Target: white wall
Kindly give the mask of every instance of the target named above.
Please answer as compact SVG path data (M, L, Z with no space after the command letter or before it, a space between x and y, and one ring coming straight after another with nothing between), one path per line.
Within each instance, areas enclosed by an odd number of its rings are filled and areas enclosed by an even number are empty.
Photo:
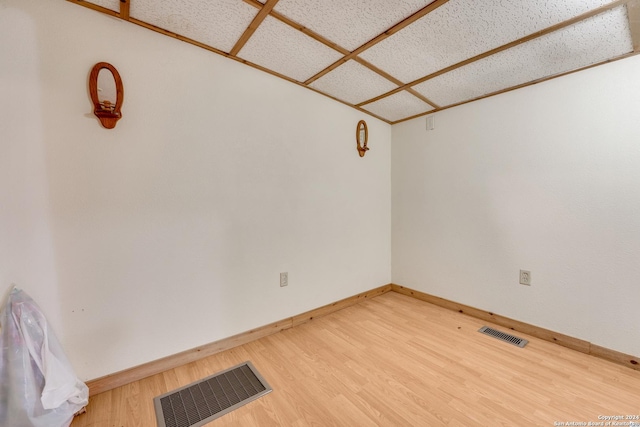
M239 333L391 282L390 126L308 90L201 49L63 1L0 0L0 242L0 296L6 295L12 282L27 291L42 307L81 378L91 379ZM93 114L87 87L88 74L95 62L111 62L123 77L125 93L123 117L113 131L102 128ZM359 119L368 120L371 149L363 160L355 150L354 130ZM279 272L289 271L289 288L279 288Z
M392 278L395 283L563 333L629 354L640 355L640 323L637 316L640 297L640 77L640 55L435 114L435 130L426 132L424 117L393 126L392 171ZM532 270L532 287L518 285L519 269Z

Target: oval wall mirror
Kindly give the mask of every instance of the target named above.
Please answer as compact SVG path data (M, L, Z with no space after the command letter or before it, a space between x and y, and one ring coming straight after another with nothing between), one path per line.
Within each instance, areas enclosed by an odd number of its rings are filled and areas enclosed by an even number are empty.
M98 118L104 127L110 129L114 128L118 120L122 117L121 108L123 101L123 86L121 78L117 70L111 64L104 62L100 62L95 65L90 73L89 84L90 94L94 107L94 113Z
M106 68L102 68L98 71L98 75L97 86L98 96L100 103L108 107L112 105L115 107L117 96L116 91L117 91L114 77L110 70Z
M366 123L364 120L360 120L357 125L356 133L357 149L360 156L362 158L369 149L367 145L368 141L368 128Z

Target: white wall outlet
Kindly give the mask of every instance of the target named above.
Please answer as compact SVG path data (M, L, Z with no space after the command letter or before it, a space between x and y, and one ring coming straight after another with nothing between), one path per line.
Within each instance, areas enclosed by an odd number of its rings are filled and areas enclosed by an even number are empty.
M526 270L520 270L520 279L519 284L530 286L531 284L531 272Z
M288 286L288 272L284 272L280 273L280 287L283 287Z

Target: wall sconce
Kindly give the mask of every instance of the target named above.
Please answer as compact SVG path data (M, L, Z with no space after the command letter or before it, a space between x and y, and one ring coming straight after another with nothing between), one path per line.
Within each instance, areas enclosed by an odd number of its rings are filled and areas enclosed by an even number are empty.
M360 157L364 157L365 153L370 149L367 147L368 139L368 128L366 123L364 120L360 120L357 125L356 133L357 149Z
M90 94L94 107L94 113L98 118L103 126L108 129L114 128L118 120L122 117L121 108L123 101L123 86L121 78L115 67L108 63L104 62L100 62L95 65L91 71L89 79L89 88Z

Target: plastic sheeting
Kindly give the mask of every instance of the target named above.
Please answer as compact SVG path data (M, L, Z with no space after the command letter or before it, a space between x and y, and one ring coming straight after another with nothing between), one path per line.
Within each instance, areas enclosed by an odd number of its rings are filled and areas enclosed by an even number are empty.
M75 413L88 404L88 388L75 375L58 341L37 304L24 291L14 288L10 294L6 305L0 314L0 427L69 427Z

